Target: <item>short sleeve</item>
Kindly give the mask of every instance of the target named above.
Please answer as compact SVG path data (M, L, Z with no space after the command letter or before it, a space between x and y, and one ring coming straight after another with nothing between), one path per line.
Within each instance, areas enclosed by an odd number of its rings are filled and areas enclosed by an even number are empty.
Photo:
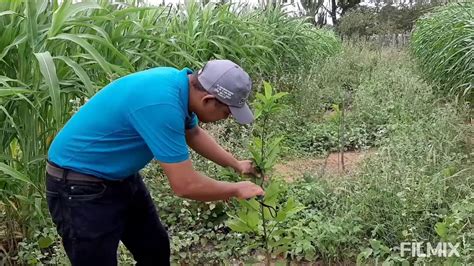
M157 104L143 107L131 112L129 118L132 125L148 146L157 160L167 163L176 163L184 161L189 158L189 152L185 137L185 116L181 110L172 105L166 104Z
M186 121L185 126L186 130L188 130L194 128L198 123L198 119L195 113L191 113L191 115L186 118Z

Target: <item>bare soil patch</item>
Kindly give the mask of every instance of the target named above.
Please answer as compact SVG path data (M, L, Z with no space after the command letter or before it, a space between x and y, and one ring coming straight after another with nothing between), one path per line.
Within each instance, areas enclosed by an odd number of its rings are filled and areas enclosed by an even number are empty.
M375 153L374 149L367 151L356 151L344 152L344 170L342 166L342 158L340 153L331 153L325 158L301 158L289 160L276 165L274 170L275 175L281 176L286 180L290 182L302 177L306 174L321 176L345 176L355 171L362 160L368 156Z

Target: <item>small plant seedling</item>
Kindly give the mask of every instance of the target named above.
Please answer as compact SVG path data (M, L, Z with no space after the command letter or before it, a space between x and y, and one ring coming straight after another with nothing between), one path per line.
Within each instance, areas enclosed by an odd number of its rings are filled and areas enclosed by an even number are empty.
M276 93L269 83L264 82L264 93L257 93L254 103L255 111L255 116L257 121L253 133L253 139L250 148L252 156L260 175L260 184L265 191L265 195L251 199L245 200L238 200L239 208L235 215L229 214L230 219L227 221L227 225L234 231L244 233L254 233L262 239L261 245L265 246L266 256L266 264L269 265L270 261L270 255L273 250L280 252L285 251L285 245L292 240L285 236L283 231L278 229L279 224L298 212L305 208L293 198L289 198L282 204L280 204L281 192L283 191L281 183L277 182L272 182L270 178L264 178L272 169L276 163L281 149L281 141L285 138L282 136L275 136L269 125L269 123L274 115L282 109L283 105L278 101L283 97L288 94L283 92ZM257 242L256 247L261 246Z

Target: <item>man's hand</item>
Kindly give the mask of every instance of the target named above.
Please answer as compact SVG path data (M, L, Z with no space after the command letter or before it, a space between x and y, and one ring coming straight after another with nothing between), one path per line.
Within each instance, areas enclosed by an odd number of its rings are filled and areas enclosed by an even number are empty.
M225 150L203 129L198 126L193 128L186 131L186 139L189 146L195 151L199 154L223 167L231 167L240 174L248 175L252 175L259 178L258 172L251 160L245 160L239 161L230 153ZM263 179L266 180L266 177Z
M259 186L249 181L240 181L242 182L235 183L236 188L236 192L235 196L240 199L248 199L256 196L263 195L264 195L264 193L263 189Z
M206 201L227 200L233 197L241 198L241 199L254 197L254 196L264 194L262 188L253 183L247 181L235 183L215 180L199 173L194 170L191 162L189 159L179 163L159 163L163 168L165 173L168 178L171 187L175 193L180 197L202 201Z
M251 160L241 160L243 161L238 161L237 166L235 170L240 174L257 176L258 174L258 172L255 166Z
M237 166L235 170L240 174L249 175L251 175L255 177L260 178L261 176L256 167L254 163L250 160L241 160L243 161L238 161ZM263 180L268 181L268 176L263 176Z

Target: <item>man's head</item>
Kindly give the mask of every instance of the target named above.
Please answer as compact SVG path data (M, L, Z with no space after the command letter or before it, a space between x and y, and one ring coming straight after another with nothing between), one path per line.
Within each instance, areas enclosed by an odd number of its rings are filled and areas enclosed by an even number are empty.
M204 67L190 76L190 110L195 113L201 122L214 122L226 118L231 114L239 124L247 124L253 122L254 118L252 113L246 102L252 87L252 82L249 76L241 67L229 60L213 60L206 63Z

